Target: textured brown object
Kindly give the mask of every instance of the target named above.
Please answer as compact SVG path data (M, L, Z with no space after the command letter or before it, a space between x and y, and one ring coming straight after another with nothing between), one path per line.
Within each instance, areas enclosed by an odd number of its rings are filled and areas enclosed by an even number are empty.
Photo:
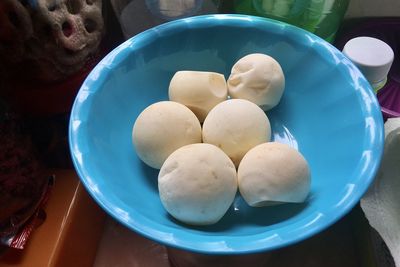
M25 48L24 44L27 40L31 38L33 33L32 22L28 11L19 1L13 0L2 0L0 3L0 55L3 55L5 59L11 62L16 62L20 61L25 53Z
M45 69L52 65L55 67L55 72L69 74L77 71L85 64L87 59L97 48L101 39L103 27L103 21L101 13L102 0L38 0L38 10L33 17L35 21L35 35L40 40L38 46L45 46L42 56L39 60L39 65Z
M7 69L17 69L11 75L18 78L35 79L43 81L56 81L64 79L77 72L85 65L89 58L96 53L102 37L104 25L102 14L102 0L37 0L37 4L33 6L20 4L19 0L6 0L0 4L0 11L5 10L0 16L0 61L8 65Z
M11 115L5 113L4 118L0 118L0 236L7 235L17 230L34 212L45 188L46 177L41 174L41 167L34 152L31 140L22 133L22 128L19 121Z

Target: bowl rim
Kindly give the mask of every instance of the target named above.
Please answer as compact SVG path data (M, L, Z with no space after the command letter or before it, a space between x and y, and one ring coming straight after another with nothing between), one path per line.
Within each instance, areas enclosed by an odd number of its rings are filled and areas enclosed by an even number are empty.
M150 239L165 245L193 252L209 254L241 254L262 252L276 249L300 242L318 233L332 225L345 215L355 206L371 184L378 170L383 151L384 136L383 131L383 121L378 102L374 93L368 82L358 69L335 47L319 37L298 27L271 19L247 15L229 14L214 14L190 17L165 23L149 29L134 36L124 42L107 54L90 73L82 85L76 97L70 114L69 135L69 146L73 164L81 181L93 199L112 217L126 227ZM243 236L224 236L224 240L217 242L211 236L201 237L201 241L197 240L198 236L192 233L179 233L178 237L170 228L157 224L160 228L152 228L153 221L143 217L129 222L116 215L113 204L105 200L100 192L93 189L93 182L90 177L90 171L80 163L80 156L85 148L78 145L74 122L76 118L88 113L91 103L87 100L87 94L98 89L92 84L101 80L101 74L106 77L113 66L122 61L126 54L132 51L133 42L148 41L156 39L163 32L185 30L192 27L208 27L216 25L258 27L265 26L274 27L278 29L284 27L286 31L294 32L306 35L319 49L328 50L340 59L344 61L351 71L357 74L357 79L361 80L364 86L358 87L364 97L369 98L367 111L376 123L365 132L371 137L366 147L372 151L369 164L362 174L362 183L357 184L358 189L345 199L339 208L335 208L334 216L325 216L320 212L315 219L321 223L310 223L308 226L294 232L292 237L288 239L281 239L275 236L267 236L260 233ZM192 242L189 237L195 237Z

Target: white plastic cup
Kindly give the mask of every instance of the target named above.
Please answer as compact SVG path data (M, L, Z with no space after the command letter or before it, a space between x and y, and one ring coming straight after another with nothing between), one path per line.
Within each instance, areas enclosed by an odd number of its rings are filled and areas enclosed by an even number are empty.
M394 59L394 53L391 47L384 42L376 38L368 37L355 37L348 41L345 45L342 52L358 67L375 90L375 92L384 86L386 82L388 74Z

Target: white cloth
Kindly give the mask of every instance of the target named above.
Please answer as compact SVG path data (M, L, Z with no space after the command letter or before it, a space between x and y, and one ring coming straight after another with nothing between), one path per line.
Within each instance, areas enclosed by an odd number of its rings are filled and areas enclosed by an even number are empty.
M374 182L361 200L361 206L371 226L375 228L385 242L393 257L396 267L400 267L400 118L390 119L385 123L385 142L384 153L380 168Z

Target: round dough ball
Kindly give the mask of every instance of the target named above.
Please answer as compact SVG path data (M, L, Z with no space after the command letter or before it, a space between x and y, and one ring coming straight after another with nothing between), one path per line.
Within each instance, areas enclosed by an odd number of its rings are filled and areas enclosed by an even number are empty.
M273 58L264 54L257 53L253 54L250 54L238 60L232 68L230 76L228 80L228 85L229 95L233 98L237 98L246 99L260 106L263 110L267 110L271 109L277 105L282 97L285 85L285 78L280 64Z
M227 99L228 90L225 78L222 74L212 72L190 71L177 71L170 82L169 89L169 99L185 105L192 110L202 123L210 110L219 103Z
M235 166L222 150L212 145L203 143L188 145L180 148L171 154L164 163L160 171L158 179L158 184L159 192L162 203L170 215L179 220L188 224L199 225L206 225L213 224L220 220L233 202L237 189L237 176Z
M151 167L159 169L169 155L177 149L188 144L198 143L201 142L201 126L199 121L192 111L182 104L170 101L162 101L149 106L139 115L134 124L132 134L132 138L135 149L140 159Z
M250 206L257 207L279 204L288 202L293 203L299 203L305 201L310 189L311 178L310 177L310 171L306 160L298 151L285 144L274 142L269 142L257 146L252 149L245 155L240 164L238 170L238 178L239 190L243 198Z
M241 99L232 99L223 102L214 107L209 113L203 124L203 142L213 144L221 148L231 159L237 168L242 158L250 149L259 144L270 141L271 135L271 129L268 117L257 105L249 101Z

